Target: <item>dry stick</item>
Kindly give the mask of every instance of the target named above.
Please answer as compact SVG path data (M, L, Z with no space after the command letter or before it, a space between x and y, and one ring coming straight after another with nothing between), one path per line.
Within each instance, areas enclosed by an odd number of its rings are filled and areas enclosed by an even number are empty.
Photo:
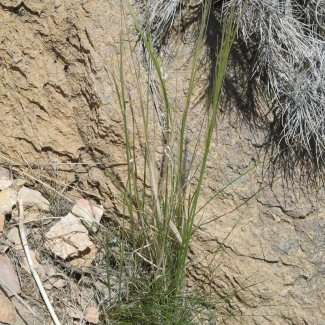
M33 275L41 294L46 305L55 324L56 325L61 325L60 321L59 321L51 304L47 295L40 279L34 267L30 253L26 236L25 231L25 227L22 221L23 219L23 204L22 200L18 199L19 209L19 230L21 238L22 244L24 248L27 260L31 271Z

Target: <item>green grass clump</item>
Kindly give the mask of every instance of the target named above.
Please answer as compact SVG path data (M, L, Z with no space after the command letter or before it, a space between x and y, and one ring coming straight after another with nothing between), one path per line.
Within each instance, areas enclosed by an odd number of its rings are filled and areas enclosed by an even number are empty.
M197 139L196 149L200 140L204 143L202 159L196 171L197 181L191 191L192 195L186 195L186 187L183 176L189 171L184 170L184 150L188 129L188 118L192 103L192 94L196 84L198 67L203 51L208 19L212 2L206 1L203 7L200 30L193 58L186 101L179 130L177 130L172 108L168 96L167 85L162 74L162 70L153 45L149 27L144 31L130 5L128 7L149 57L149 61L146 78L148 84L144 92L141 88L143 77L134 68L135 86L138 92L138 104L133 105L128 96L125 80L125 65L123 36L121 32L119 76L112 74L116 92L123 118L126 150L127 178L125 187L120 189L123 195L123 214L130 217L127 225L122 222L120 230L121 243L120 248L121 253L117 263L120 269L120 278L127 274L129 286L125 294L121 284L118 299L110 302L110 307L107 313L110 324L198 324L208 320L206 313L213 305L206 293L198 291L188 291L185 284L187 273L189 248L193 232L194 221L199 209L198 205L211 142L219 106L219 102L230 50L236 34L237 26L234 21L234 7L230 12L224 27L215 73L213 94L211 101L207 106L207 121L202 127L201 132L203 139ZM133 135L129 134L133 118L132 107L140 105L143 137L140 141L143 151L144 164L138 163L134 150ZM159 92L162 96L160 107L164 121L160 123L161 131L152 127L149 116L155 114L155 102L150 87L153 74L159 82ZM162 181L158 182L156 167L155 149L152 144L159 131L164 137L164 164ZM107 259L109 281L110 264L109 253ZM130 50L134 66L136 66L135 60ZM193 161L196 152L190 160Z

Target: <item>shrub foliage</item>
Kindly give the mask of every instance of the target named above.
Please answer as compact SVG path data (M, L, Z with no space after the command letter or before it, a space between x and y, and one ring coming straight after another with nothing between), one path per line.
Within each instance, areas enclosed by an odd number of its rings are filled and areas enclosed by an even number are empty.
M250 48L254 48L257 54L253 72L264 75L268 86L270 102L275 108L275 112L282 120L282 138L288 146L300 146L309 152L311 156L316 157L318 161L322 161L325 148L325 11L325 0L227 0L222 2L225 14L235 1L236 12L238 19L240 16L240 35ZM153 44L157 49L162 46L165 32L171 27L175 18L185 4L183 0L137 0L142 10L144 26L150 30ZM202 5L205 1L213 0L201 0Z

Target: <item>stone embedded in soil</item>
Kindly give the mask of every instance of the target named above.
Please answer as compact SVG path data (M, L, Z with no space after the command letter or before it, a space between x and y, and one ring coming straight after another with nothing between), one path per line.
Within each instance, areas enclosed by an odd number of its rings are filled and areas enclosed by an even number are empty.
M22 200L24 208L24 220L29 221L36 220L42 218L44 212L46 213L50 211L50 204L47 199L43 197L41 193L35 190L27 188L28 187L22 186L18 192L18 199ZM18 217L18 209L13 210L13 217Z
M77 258L71 261L71 264L76 267L79 268L90 268L90 265L91 267L93 261L96 257L97 250L95 245L93 243L90 248L89 246L90 252L79 258Z
M41 279L44 280L46 278L46 274L45 269L43 265L39 265L37 269L37 272Z
M79 325L80 323L80 321L76 319L69 319L67 323L67 325Z
M14 180L12 185L11 188L13 188L18 193L19 190L26 184L26 180L18 178Z
M86 318L84 319L90 323L94 324L98 324L99 322L99 310L95 307L89 307L87 310L87 312L84 318Z
M14 248L16 250L23 250L24 249L22 245L23 244L17 244L19 245L15 245Z
M53 287L49 281L46 281L43 285L43 287L47 290L52 290L53 288Z
M18 277L12 265L11 264L10 259L6 256L4 256L0 255L0 278L11 290L7 289L0 284L1 292L2 290L10 297L14 295L13 292L17 294L21 293L21 290Z
M51 321L45 322L40 321L40 319L35 318L35 316L19 301L15 297L11 297L11 301L15 308L17 312L17 319L14 325L50 325L54 324ZM46 314L45 309L44 311L39 309L34 305L32 303L32 309L40 316L44 319L49 320L49 318Z
M7 237L9 241L16 245L17 245L21 244L21 239L19 233L18 228L15 227L13 228L8 232Z
M94 232L98 231L100 221L102 217L103 213L103 208L99 206L94 204L89 200L84 199L80 199L74 206L72 210L72 213L77 216L77 217L82 218L82 222L87 225L89 224L91 228L90 229Z
M69 314L70 317L75 319L79 319L83 318L83 314L82 311L79 310L75 308L70 307Z
M9 246L7 245L0 245L0 253L3 254L8 250Z
M70 257L74 257L81 256L88 253L93 243L89 239L88 235L88 231L85 226L81 223L79 219L70 213L64 217L49 230L45 236L46 240L46 247L52 251L55 255L63 259Z
M49 281L53 287L57 288L61 288L66 286L67 283L66 280L62 279L58 279L52 278L50 279L49 280Z
M0 213L0 235L3 231L5 219L5 215Z
M72 284L75 291L79 293L77 300L78 304L80 305L83 310L85 310L89 304L91 299L90 295L94 295L95 293L92 289L90 290L87 288L81 288L76 284L74 283Z
M8 297L0 290L0 323L9 324L14 324L17 318L17 316L15 308Z
M30 250L30 253L33 265L36 271L37 270L38 272L38 268L41 267L36 258L36 255L34 251L32 250ZM24 256L22 263L22 267L30 274L31 274L31 272L29 264L26 256Z
M17 193L14 189L10 188L8 188L0 192L0 213L4 215L11 214L13 206L16 204L17 200Z
M56 275L54 274L58 272L58 271L54 266L49 264L45 264L44 266L46 274L46 275L50 277Z
M49 210L50 205L49 201L45 198L43 197L41 193L35 190L23 186L19 191L18 194L18 198L22 200L24 203L24 208L37 206L40 210L48 212Z
M13 181L10 176L10 171L3 167L0 167L0 189L1 191L7 189L5 188L9 188L12 185Z

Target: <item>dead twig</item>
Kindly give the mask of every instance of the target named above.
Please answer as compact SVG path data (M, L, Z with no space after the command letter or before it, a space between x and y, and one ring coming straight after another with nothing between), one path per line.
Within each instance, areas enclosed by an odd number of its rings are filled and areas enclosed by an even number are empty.
M44 301L46 305L55 324L56 325L61 325L60 321L58 319L54 310L41 281L34 267L31 256L26 236L24 223L22 222L23 218L23 204L22 200L18 199L19 209L19 230L21 238L22 243L31 272L36 282Z

